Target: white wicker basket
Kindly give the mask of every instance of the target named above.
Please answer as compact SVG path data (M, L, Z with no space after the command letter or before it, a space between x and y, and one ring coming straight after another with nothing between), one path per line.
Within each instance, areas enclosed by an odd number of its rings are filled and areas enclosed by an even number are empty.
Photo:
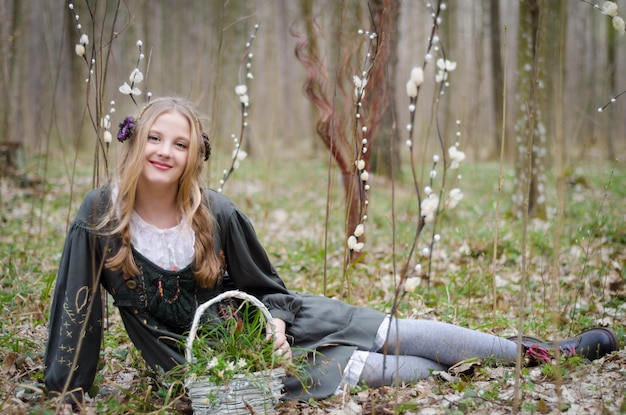
M192 404L194 415L249 414L255 411L259 414L271 414L275 413L274 407L277 405L282 394L283 378L286 370L278 367L268 370L246 374L238 374L222 384L217 384L202 376L186 380L187 392ZM200 305L196 311L188 337L186 345L186 361L191 363L194 359L192 347L203 314L210 306L228 298L238 298L251 303L261 311L269 324L273 326L271 315L263 303L253 296L237 290L232 290L223 293Z

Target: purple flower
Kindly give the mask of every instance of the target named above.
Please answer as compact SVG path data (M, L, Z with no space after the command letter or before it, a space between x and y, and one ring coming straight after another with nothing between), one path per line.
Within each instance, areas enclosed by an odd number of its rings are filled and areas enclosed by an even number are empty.
M211 152L211 148L210 141L208 136L205 132L201 132L201 136L203 140L204 148L204 161L206 161L209 159Z
M123 122L119 124L119 132L117 136L119 142L123 142L133 137L135 132L135 127L136 123L132 116L127 116L123 121Z

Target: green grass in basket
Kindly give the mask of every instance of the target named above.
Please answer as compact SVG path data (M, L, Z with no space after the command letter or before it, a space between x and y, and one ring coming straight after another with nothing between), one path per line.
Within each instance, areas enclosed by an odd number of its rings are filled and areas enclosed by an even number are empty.
M267 339L266 328L266 320L262 313L254 306L245 302L239 306L232 304L224 306L219 319L214 318L200 326L197 331L197 336L192 347L194 360L190 365L187 376L195 377L206 376L213 382L218 383L226 381L237 374L246 374L273 368L285 363L274 353L272 341Z

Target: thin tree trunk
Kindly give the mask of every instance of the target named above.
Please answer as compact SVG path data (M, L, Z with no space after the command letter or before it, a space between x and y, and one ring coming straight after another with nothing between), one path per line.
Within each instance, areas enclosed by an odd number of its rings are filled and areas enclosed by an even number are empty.
M540 106L541 92L539 88L539 72L544 58L539 52L539 37L540 30L539 21L540 11L539 0L521 0L519 16L520 23L518 37L518 57L517 68L519 76L517 92L516 151L516 168L515 189L513 197L513 203L514 214L521 219L524 215L523 210L527 204L529 217L545 217L545 181L546 137L545 126Z
M617 49L618 45L617 38L617 31L613 27L610 19L606 19L607 23L607 67L608 87L609 93L615 95L617 92ZM606 137L607 142L606 153L607 160L612 160L615 156L615 136L614 129L607 125L605 125ZM609 117L604 117L605 122L609 122Z
M490 35L491 57L492 83L493 99L492 98L495 129L494 140L494 154L499 154L500 144L502 137L500 137L502 130L503 104L504 88L503 81L504 77L501 51L502 47L501 36L501 24L499 0L490 0L489 14L490 18Z
M305 34L308 41L306 48L307 50L306 54L310 56L312 53L316 53L319 49L317 24L313 12L313 6L314 0L300 0L300 14L304 22ZM316 153L324 147L319 140L311 140L311 144L313 152ZM310 119L315 120L317 113L315 106L309 106Z
M7 66L7 71L2 71L8 74L4 84L5 97L2 123L3 139L7 141L15 141L19 137L19 133L15 128L21 118L20 113L19 89L21 82L17 82L20 71L20 62L18 52L24 30L22 22L21 2L18 0L14 0L11 7L12 13L11 21L7 23L10 28L7 34L10 40L8 49Z
M371 82L374 90L368 95L368 106L371 110L371 117L379 118L378 129L370 133L376 136L370 160L371 170L385 177L392 177L392 165L399 166L400 159L398 143L400 139L396 124L396 111L394 98L396 94L395 84L398 64L398 54L397 50L398 36L398 13L400 5L398 0L377 0L370 3L375 24L379 33L380 39L378 46L377 58L373 69ZM395 169L395 175L400 174L400 169Z

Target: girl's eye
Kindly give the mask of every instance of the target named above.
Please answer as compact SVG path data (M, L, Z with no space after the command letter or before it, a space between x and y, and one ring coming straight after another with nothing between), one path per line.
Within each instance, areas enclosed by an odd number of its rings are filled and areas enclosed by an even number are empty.
M187 149L187 144L184 142L178 142L177 141L176 146L182 149Z
M158 141L159 139L158 137L153 135L149 135L148 137L148 141Z

